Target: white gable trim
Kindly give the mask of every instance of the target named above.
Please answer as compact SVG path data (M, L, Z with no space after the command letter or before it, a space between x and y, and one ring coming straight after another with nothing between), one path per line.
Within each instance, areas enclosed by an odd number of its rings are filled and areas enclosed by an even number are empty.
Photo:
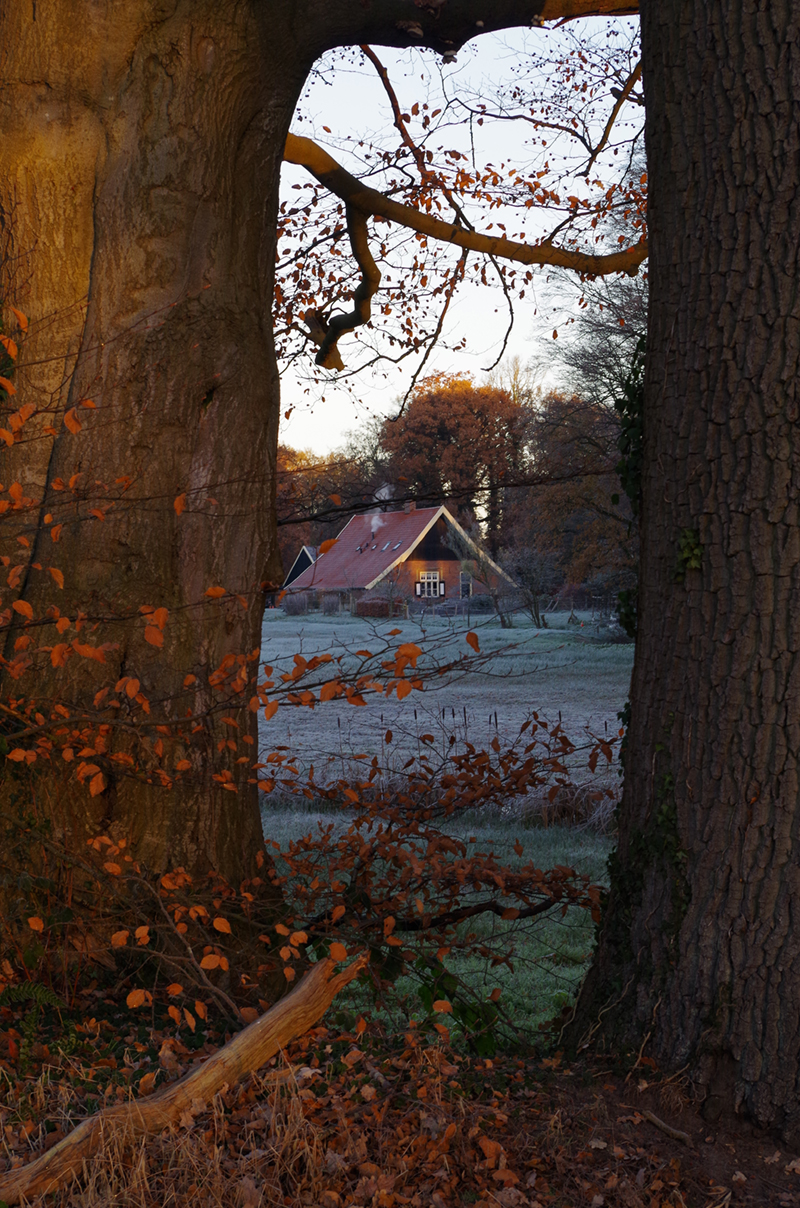
M406 548L396 559L375 578L369 583L365 585L365 590L371 590L394 569L408 558L414 549L427 534L442 514L446 513L446 509L442 504L435 512L431 519L420 532L411 545Z
M409 558L418 544L420 543L440 517L444 517L449 525L457 532L467 547L473 551L476 557L486 562L495 572L509 583L513 584L513 580L486 554L478 548L476 544L453 517L445 506L441 504L429 522L406 550L402 553L383 571L374 579L366 585L365 590L371 590L394 569Z
M317 559L313 556L310 547L303 545L293 561L292 565L286 575L284 580L284 584L290 579L293 571L297 563L305 552L309 559L309 566L299 573L304 574L306 570L314 566ZM289 586L291 587L291 582Z

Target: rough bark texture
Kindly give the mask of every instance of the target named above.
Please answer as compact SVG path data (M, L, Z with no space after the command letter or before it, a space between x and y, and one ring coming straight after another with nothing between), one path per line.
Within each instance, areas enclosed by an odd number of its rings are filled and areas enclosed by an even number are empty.
M92 711L95 692L127 675L139 680L155 723L205 712L213 696L207 679L228 655L252 654L259 646L263 584L280 578L273 505L279 396L270 318L279 169L296 98L315 59L329 47L368 41L453 50L475 33L549 17L631 8L609 0L454 0L422 6L411 0L134 0L121 6L85 0L8 0L0 9L0 219L13 240L0 297L28 314L32 323L17 375L17 404L35 403L39 414L26 424L24 440L3 453L2 482L18 482L40 509L5 515L1 552L25 570L9 587L32 608L37 626L53 602L73 624L63 635L51 624L35 629L36 641L114 645L101 665L73 652L64 668L37 672L35 692L42 701L65 700L71 712ZM167 789L135 780L109 756L128 753L135 739L123 728L125 701L101 749L91 740L108 786L91 798L66 764L37 762L29 792L60 831L124 834L150 867L216 868L235 880L248 871L261 837L259 811L244 756L218 747L231 734L217 713L189 743L165 741L162 772L184 757L194 765L191 780ZM169 609L161 651L145 642L141 606ZM255 719L245 708L227 707L241 735L255 736ZM0 797L4 811L21 785L6 775ZM53 565L65 574L63 594L56 592L46 570ZM0 654L12 660L21 630L9 633ZM82 428L77 434L61 421L74 407ZM203 593L218 584L230 594L215 602ZM211 778L227 770L237 794ZM185 493L185 510L178 516L173 501ZM51 528L63 524L57 546ZM18 692L31 694L24 676Z
M708 1116L736 1109L800 1142L800 899L798 777L800 742L800 516L799 354L800 138L800 9L790 0L645 0L642 15L650 200L650 282L639 623L618 852L599 955L579 1006L576 1039L599 1028L613 1041L651 1039L647 1052L673 1069L689 1063L706 1088Z

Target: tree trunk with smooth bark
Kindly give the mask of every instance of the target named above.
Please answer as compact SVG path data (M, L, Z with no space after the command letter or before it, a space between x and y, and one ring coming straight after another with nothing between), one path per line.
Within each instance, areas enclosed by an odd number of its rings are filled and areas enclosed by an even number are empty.
M688 1064L705 1091L708 1117L738 1111L800 1142L800 781L800 515L800 306L797 281L800 238L800 10L792 2L648 0L641 5L649 176L650 311L647 351L639 620L619 838L599 952L581 999L573 1035L577 1041L604 1032L610 1043L633 1043L673 1070Z

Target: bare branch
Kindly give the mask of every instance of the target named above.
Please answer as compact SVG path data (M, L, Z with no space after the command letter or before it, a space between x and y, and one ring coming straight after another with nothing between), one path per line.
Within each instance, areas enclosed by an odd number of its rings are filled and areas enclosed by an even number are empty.
M528 245L501 237L484 235L441 220L389 199L379 192L365 186L342 167L322 148L307 138L289 134L283 157L289 162L304 166L328 189L363 214L378 216L406 227L428 237L464 248L530 265L549 265L567 268L592 276L624 271L634 275L647 256L647 244L642 242L622 251L601 255L597 255L546 245Z
M618 96L605 127L602 137L592 153L587 165L582 174L588 178L589 173L598 156L607 144L613 126L619 113L641 76L642 66L640 59Z
M347 203L346 208L347 226L353 253L362 274L362 279L354 294L354 308L350 313L333 316L327 326L318 311L308 316L311 338L320 343L320 349L315 359L317 364L325 368L344 369L337 345L340 336L369 321L371 314L371 300L380 285L381 274L369 249L366 217L362 211Z

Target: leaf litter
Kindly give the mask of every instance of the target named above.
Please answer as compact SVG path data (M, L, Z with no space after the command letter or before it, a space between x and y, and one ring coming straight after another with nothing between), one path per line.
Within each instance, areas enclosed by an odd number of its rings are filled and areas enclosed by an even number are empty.
M35 1204L88 1208L106 1204L258 1207L277 1204L318 1208L454 1208L465 1204L489 1208L603 1208L716 1208L720 1205L800 1205L800 1161L745 1129L712 1136L692 1105L671 1100L656 1078L636 1089L625 1083L623 1065L565 1064L560 1055L512 1054L478 1057L452 1047L445 1025L427 1033L412 1023L398 1033L361 1020L353 1031L317 1026L240 1085L223 1089L210 1104L194 1102L175 1127L143 1142L111 1134L81 1182ZM184 1036L132 1022L111 1000L90 992L83 1001L84 1023L40 1028L41 1039L25 1047L23 1008L0 1007L0 1173L29 1162L103 1105L148 1094L182 1076L226 1042L227 1034L208 1025ZM692 1136L693 1147L678 1144L649 1123L650 1106Z

